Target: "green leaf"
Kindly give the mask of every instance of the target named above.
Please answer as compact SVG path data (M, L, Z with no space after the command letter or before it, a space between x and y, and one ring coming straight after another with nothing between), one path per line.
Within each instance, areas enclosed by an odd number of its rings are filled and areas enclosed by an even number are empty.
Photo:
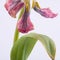
M56 49L54 41L52 39L45 35L35 33L31 33L23 37L30 37L40 41L42 43L46 50L51 59L54 60L55 59Z
M33 38L29 37L22 37L18 40L17 40L13 46L12 50L11 51L11 60L26 60L30 54L37 40Z
M35 33L31 33L23 36L18 40L17 40L13 46L12 50L11 51L11 60L26 60L30 54L37 40L38 40L42 43L46 50L48 54L51 58L53 60L55 59L56 48L54 43L52 39L45 35Z

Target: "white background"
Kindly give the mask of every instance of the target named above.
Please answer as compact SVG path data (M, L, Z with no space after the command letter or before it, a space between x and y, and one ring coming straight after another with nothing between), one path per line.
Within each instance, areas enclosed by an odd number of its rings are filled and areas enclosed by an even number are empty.
M32 23L33 22L35 28L36 29L32 31L38 33L40 33L46 35L47 35L53 39L56 45L56 49L57 49L56 53L56 57L55 60L60 60L60 1L58 0L38 0L42 8L43 7L50 7L51 10L59 14L58 15L56 18L50 19L45 18L41 16L32 9L31 12L31 17L30 15L31 19ZM7 12L5 8L4 7L4 2L5 4L6 0L0 0L0 60L10 60L10 51L13 44L13 37L16 24L17 20L17 18L15 19L11 17L10 16ZM33 50L31 54L28 59L29 60L50 60L49 56L47 55L46 51L41 43L38 41Z

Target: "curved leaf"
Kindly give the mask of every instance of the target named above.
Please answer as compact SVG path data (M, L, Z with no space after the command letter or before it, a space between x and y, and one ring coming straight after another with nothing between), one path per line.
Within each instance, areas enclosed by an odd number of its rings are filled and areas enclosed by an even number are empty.
M52 39L45 35L35 33L31 33L23 37L30 37L38 40L42 43L46 50L48 54L51 58L52 60L56 59L55 58L56 49L55 44Z
M22 37L18 40L17 40L13 46L12 50L11 51L11 60L26 60L31 52L37 40L33 38L29 37Z
M51 58L53 60L55 59L56 48L54 43L52 39L45 35L35 33L31 33L23 36L18 40L17 40L13 46L12 50L11 51L11 60L26 60L30 54L37 40L38 40L42 43L46 50L48 54Z

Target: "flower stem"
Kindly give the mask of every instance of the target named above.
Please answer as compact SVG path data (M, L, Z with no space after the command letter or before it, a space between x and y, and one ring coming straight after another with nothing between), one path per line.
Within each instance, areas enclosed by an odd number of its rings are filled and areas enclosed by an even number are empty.
M54 60L53 58L52 60Z
M40 7L39 3L35 0L33 0L32 4L32 8L36 7L39 8L40 8Z
M14 37L14 43L17 41L19 37L19 33L20 33L17 28L17 25L16 27ZM24 11L24 9L23 7L19 15L18 20L20 19Z

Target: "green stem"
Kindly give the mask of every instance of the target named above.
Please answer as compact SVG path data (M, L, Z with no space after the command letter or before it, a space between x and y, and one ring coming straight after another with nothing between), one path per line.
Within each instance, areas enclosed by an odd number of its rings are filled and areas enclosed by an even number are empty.
M14 43L17 41L19 37L19 33L20 33L17 28L17 25L16 27L14 37ZM19 15L18 20L20 19L24 11L24 9L23 7Z
M15 43L19 36L19 33L16 26L14 37L14 43Z
M55 58L52 58L52 60L55 60Z

